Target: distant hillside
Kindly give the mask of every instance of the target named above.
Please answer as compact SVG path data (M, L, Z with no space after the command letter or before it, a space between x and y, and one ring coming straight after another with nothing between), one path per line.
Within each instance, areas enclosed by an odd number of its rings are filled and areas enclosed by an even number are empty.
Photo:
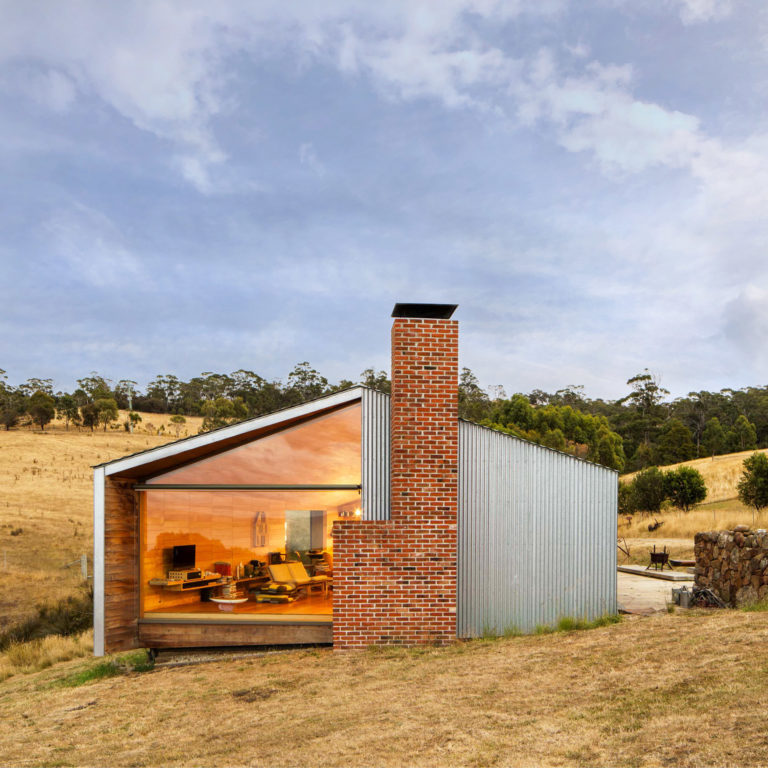
M0 596L0 625L18 620L31 613L38 602L63 596L71 592L80 580L80 567L62 567L84 554L92 556L92 465L163 444L175 439L175 429L167 414L144 414L134 434L126 433L121 425L127 413L121 412L120 429L95 430L70 428L66 431L61 423L53 422L42 432L38 429L18 428L10 431L0 430ZM197 433L203 419L187 416L187 423L181 426L180 437Z
M742 474L744 459L753 454L754 449L742 452L720 455L710 458L702 458L661 467L664 471L682 466L689 466L698 470L704 478L708 491L706 503L720 502L737 498L736 486ZM622 482L630 482L637 473L624 474L620 478ZM766 453L768 449L760 449L759 452Z

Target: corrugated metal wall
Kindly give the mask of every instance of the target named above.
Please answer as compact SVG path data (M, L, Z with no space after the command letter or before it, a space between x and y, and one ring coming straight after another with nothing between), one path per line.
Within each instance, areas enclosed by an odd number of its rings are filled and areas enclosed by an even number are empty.
M390 515L390 396L365 387L362 391L362 498L363 520L388 520Z
M616 587L617 472L474 424L459 422L459 466L458 637L469 637L515 629L526 632L565 616L592 619L617 610Z

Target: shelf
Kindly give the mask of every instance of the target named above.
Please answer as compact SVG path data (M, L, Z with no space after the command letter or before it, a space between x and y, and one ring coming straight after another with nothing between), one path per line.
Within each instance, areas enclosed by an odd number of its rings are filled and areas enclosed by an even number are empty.
M166 579L149 579L149 585L173 591L182 591L186 592L201 589L209 588L223 584L220 577L209 577L207 578L184 581L180 580L176 581L170 581Z
M184 581L180 580L172 581L165 579L149 579L149 585L172 591L181 591L186 592L216 587L229 583L242 584L255 583L266 583L270 581L269 576L261 575L246 577L239 579L233 579L228 582L223 580L221 576L213 577L209 577Z

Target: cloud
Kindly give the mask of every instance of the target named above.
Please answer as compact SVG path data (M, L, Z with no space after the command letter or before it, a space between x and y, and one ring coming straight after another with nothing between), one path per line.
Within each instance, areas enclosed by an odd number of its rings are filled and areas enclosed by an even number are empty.
M76 98L76 88L71 79L57 70L49 70L30 80L30 91L33 98L45 107L55 112L65 112L71 107Z
M313 145L311 142L305 142L300 145L299 150L299 160L301 164L306 166L312 170L317 176L323 176L325 173L325 168L318 158L317 154Z
M0 86L3 90L33 101L42 107L55 113L63 113L69 110L77 98L77 89L72 79L57 69L23 66L11 68L5 71L0 78Z
M47 82L40 95L55 110L70 105L76 90L86 97L97 97L137 128L173 143L177 164L186 179L204 191L209 184L206 172L226 158L211 132L209 121L223 108L217 57L228 49L220 43L224 29L196 3L149 2L138 12L128 13L124 3L81 2L53 9L48 3L32 0L22 5L5 3L3 28L0 32L0 61L8 68L24 63L48 68Z
M688 165L699 144L698 128L699 122L696 117L633 98L630 90L633 74L630 66L603 65L596 61L589 62L579 76L563 76L550 50L542 50L528 65L524 78L510 86L516 99L518 115L523 124L549 123L553 126L559 143L570 152L592 152L600 166L609 172L638 172L655 165L679 167Z
M139 129L171 144L171 165L201 193L217 191L217 176L227 157L212 127L213 119L236 106L228 100L227 64L233 56L244 55L254 59L282 55L288 50L311 61L330 62L346 73L366 73L388 94L401 98L438 98L449 107L485 103L470 94L475 86L501 83L509 74L509 62L501 52L484 44L472 29L477 19L502 23L523 13L552 14L562 7L564 0L446 0L439 4L399 1L386 4L362 5L351 0L286 3L273 0L255 4L239 0L213 4L199 0L142 3L140 11L123 2L105 3L89 0L53 7L43 0L30 0L22 4L5 2L0 33L0 65L14 66L19 62L32 63L49 71L40 97L53 109L64 109L75 99L75 90L87 98L96 97Z
M48 258L50 266L62 281L97 289L123 288L129 291L131 283L146 279L147 275L140 260L125 244L117 228L104 214L82 205L74 205L70 209L58 211L41 227L46 237L46 248L51 254Z
M747 286L735 297L727 302L723 310L723 333L728 343L736 346L742 354L757 355L762 362L768 360L768 351L765 347L765 340L768 336L768 287Z
M687 25L711 21L720 20L731 14L733 7L732 0L679 0L680 8L680 16L683 23Z

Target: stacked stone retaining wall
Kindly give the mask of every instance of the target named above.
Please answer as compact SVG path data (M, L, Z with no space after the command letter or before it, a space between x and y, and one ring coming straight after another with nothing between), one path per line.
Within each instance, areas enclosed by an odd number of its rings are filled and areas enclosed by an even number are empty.
M695 586L709 588L729 606L735 607L749 604L768 598L768 533L764 530L752 530L747 526L738 526L732 531L718 531L700 532L695 535Z

